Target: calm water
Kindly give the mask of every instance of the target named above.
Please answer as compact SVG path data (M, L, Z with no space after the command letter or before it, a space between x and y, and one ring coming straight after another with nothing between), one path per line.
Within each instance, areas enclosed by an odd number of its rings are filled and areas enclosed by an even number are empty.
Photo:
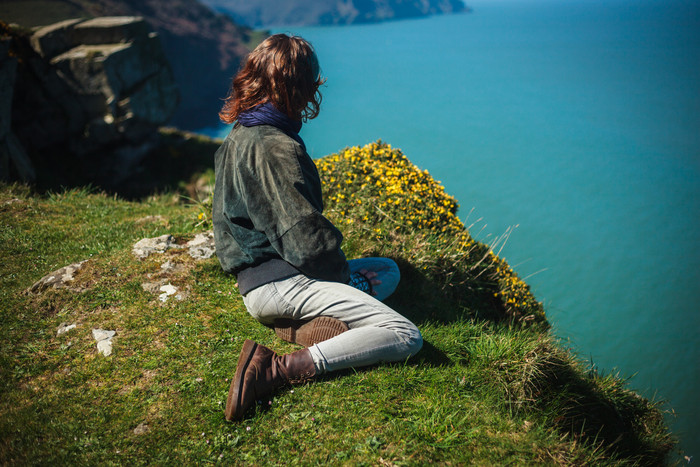
M404 151L415 164L430 171L461 203L460 213L476 237L487 242L517 225L502 252L543 302L557 334L603 372L615 371L630 379L629 386L650 397L668 400L678 416L670 421L688 455L700 455L700 225L700 1L538 0L519 2L477 0L469 2L475 13L375 25L284 30L304 36L315 45L327 80L321 116L305 126L302 135L314 158L381 138Z

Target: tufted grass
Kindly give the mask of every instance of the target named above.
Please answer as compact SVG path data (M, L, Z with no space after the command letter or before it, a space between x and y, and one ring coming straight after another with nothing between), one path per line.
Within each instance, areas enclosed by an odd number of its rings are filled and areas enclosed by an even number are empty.
M328 215L345 230L347 255L383 254L398 260L404 279L389 304L416 321L425 338L424 350L406 362L329 375L312 384L285 389L241 423L227 423L223 416L223 406L242 341L249 337L282 353L297 348L280 340L246 313L233 279L222 272L215 258L197 262L176 250L138 260L129 251L138 239L172 233L180 244L207 228L206 201L192 204L175 191L130 202L92 189L72 189L41 195L22 185L1 185L0 189L0 464L114 464L391 465L458 464L495 465L658 465L667 462L675 443L663 421L662 406L638 396L619 377L594 373L551 336L542 307L516 273L485 246L473 241L455 217L456 203L438 220L413 229L401 223L400 215L418 210L421 200L444 201L446 196L426 173L420 176L429 196L411 197L415 184L395 185L393 207L387 207L386 189L362 193L364 188L348 183L345 193L367 202L365 211L336 200L342 190L329 181L332 176L352 170L344 156L376 158L375 166L355 160L354 167L382 170L381 174L362 173L363 179L391 183L419 176L398 151L378 142L364 148L350 148L319 162L328 201ZM167 260L183 265L184 271L172 277L172 283L188 293L184 300L162 303L140 283L160 275L160 265ZM24 291L48 272L88 258L73 287L30 295ZM98 355L91 328L116 329L112 357ZM58 337L55 331L61 323L76 323L78 327ZM460 246L444 236L443 226L466 243ZM393 180L385 173L401 165Z

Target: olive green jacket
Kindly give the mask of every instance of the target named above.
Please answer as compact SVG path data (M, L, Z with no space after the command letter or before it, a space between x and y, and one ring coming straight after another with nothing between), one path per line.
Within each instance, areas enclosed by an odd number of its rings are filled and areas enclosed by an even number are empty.
M320 178L315 164L299 143L274 126L264 125L248 127L236 124L215 154L216 181L213 202L213 222L217 256L224 270L238 275L247 269L262 265L271 260L282 260L295 269L312 278L347 283L349 279L349 268L344 254L341 249L342 233L322 215L323 207Z

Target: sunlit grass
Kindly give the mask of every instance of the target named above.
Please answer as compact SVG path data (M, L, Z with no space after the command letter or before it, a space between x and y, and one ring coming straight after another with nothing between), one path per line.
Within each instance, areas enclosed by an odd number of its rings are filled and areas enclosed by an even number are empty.
M414 167L398 150L378 142L363 148L352 148L318 161L326 192L328 216L343 229L348 256L379 254L395 258L401 267L403 281L389 303L417 323L426 341L422 352L405 362L326 376L312 384L286 389L242 423L227 423L223 416L223 405L241 344L248 337L283 353L294 349L248 315L231 277L224 274L215 258L197 262L180 249L136 260L130 247L141 238L172 234L181 245L209 225L202 220L210 200L172 192L134 202L84 188L38 196L22 185L0 187L0 464L232 464L277 465L297 464L386 465L465 464L488 465L659 465L673 446L658 405L638 396L614 375L599 375L582 364L550 335L542 307L516 273L487 246L473 240L457 217L457 204L428 174ZM29 294L25 292L37 279L63 266L87 259L72 288ZM167 279L186 293L184 300L162 303L140 284L160 277L166 259L184 268ZM91 329L116 329L113 356L98 355ZM78 324L77 328L57 337L60 323Z

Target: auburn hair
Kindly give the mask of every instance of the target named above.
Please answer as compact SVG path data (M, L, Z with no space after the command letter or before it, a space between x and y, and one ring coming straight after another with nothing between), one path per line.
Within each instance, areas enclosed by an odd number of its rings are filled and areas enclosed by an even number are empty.
M320 78L320 70L317 57L310 43L300 37L277 34L269 37L257 46L247 57L245 63L233 79L230 90L219 116L224 123L233 123L241 113L263 103L271 102L275 107L293 120L312 119L318 115L322 98L318 87L326 81Z

